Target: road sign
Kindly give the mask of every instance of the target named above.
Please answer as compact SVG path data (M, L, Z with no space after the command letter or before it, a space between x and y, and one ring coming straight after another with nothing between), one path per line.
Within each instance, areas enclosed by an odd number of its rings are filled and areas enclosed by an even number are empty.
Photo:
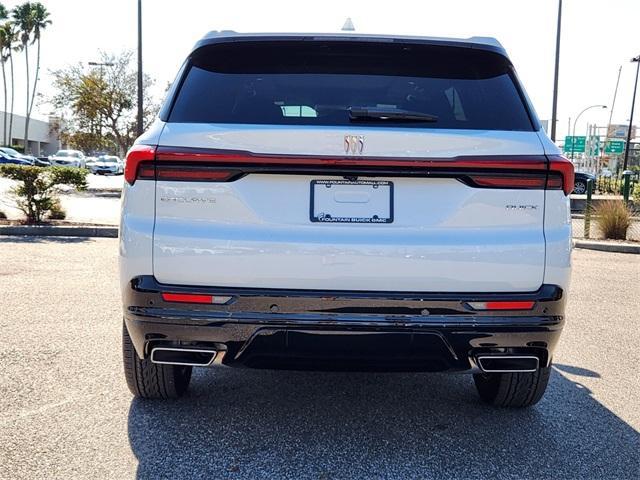
M566 136L564 146L564 153L570 153L572 152L577 153L581 153L585 152L586 142L586 136Z
M588 140L588 156L591 157L598 156L600 153L600 141L599 137L595 135L591 135Z
M625 141L619 140L609 140L606 145L605 148L605 153L610 154L620 154L624 152L625 145Z

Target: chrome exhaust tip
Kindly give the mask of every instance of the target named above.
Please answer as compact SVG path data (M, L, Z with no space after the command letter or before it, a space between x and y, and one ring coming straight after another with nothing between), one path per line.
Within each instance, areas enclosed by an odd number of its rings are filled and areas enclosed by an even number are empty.
M151 350L150 359L151 363L161 364L187 366L207 367L212 365L217 355L217 351L212 350L184 348L166 347L156 347Z
M535 356L528 356L510 355L506 356L486 355L487 356L476 356L478 365L483 373L513 373L517 372L522 373L529 373L537 371L539 364L539 358Z

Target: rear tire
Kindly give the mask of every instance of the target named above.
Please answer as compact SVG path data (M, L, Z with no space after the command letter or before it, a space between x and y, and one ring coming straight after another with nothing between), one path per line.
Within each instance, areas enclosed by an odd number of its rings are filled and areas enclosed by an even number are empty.
M127 384L130 390L136 397L146 399L161 399L180 398L187 390L190 382L192 371L192 366L183 366L156 364L147 359L140 359L135 350L126 326L123 321L123 332L122 340L124 371Z
M474 374L474 381L480 398L486 403L500 407L517 407L515 408L527 407L536 404L542 397L546 389L551 371L551 367L540 367L536 372L528 373L504 373Z

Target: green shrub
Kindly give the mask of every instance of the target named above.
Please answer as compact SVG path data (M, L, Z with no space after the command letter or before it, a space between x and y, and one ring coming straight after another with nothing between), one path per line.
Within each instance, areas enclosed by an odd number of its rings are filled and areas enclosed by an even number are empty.
M48 218L52 220L64 220L66 217L66 212L60 203L59 199L55 198L52 203L50 210L49 208Z
M632 213L629 207L621 200L609 200L599 204L595 209L596 221L599 228L606 239L626 239L627 231L631 224Z
M620 194L622 190L622 181L616 178L612 177L598 177L595 187L596 192L602 194Z
M21 182L12 189L12 193L20 210L25 214L27 223L39 223L54 207L59 186L64 185L72 186L79 190L83 190L87 188L86 177L88 172L84 169L65 167L52 167L44 168L29 166L7 164L0 166L0 176Z
M636 181L633 185L632 197L634 202L634 204L637 208L639 204L640 206L640 181Z
M7 218L6 214L2 211L0 211L0 219L7 219Z

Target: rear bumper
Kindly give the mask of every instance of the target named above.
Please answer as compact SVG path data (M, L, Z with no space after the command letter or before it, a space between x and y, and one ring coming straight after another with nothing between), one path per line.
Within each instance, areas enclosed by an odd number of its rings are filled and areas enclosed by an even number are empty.
M565 298L560 287L545 285L535 292L512 294L495 294L334 292L190 287L163 285L147 276L134 279L125 293L125 321L139 357L148 358L153 347L200 347L219 351L215 363L256 368L279 368L325 370L434 371L477 372L477 355L534 355L542 366L548 365L563 327ZM536 303L530 311L480 312L471 310L466 302L499 300L532 300ZM206 294L233 297L226 305L172 303L163 301L162 292Z

